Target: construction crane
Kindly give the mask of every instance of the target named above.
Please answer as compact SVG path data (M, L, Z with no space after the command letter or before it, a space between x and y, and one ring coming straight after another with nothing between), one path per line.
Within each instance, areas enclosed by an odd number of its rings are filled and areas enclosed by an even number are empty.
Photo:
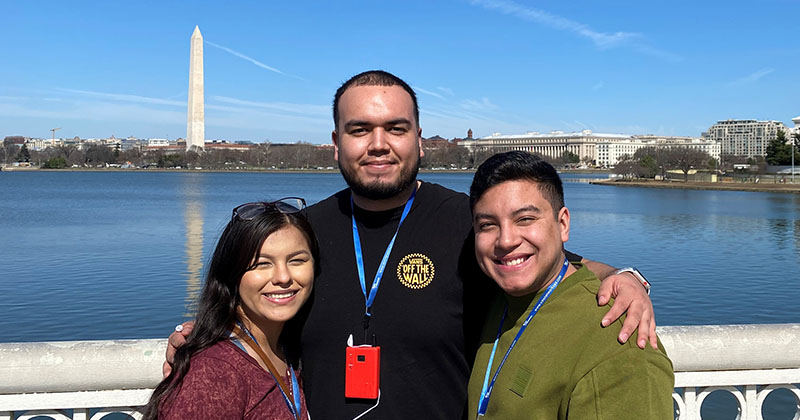
M54 142L55 136L55 131L62 129L60 128L51 128L53 129L48 130L52 132L52 139Z

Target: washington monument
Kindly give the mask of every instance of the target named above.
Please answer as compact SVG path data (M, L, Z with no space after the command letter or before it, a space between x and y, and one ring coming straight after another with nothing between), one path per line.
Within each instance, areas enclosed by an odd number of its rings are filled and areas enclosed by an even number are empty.
M194 145L202 149L204 146L204 87L203 64L203 37L197 25L191 37L190 67L189 80L187 124L186 146L189 151Z

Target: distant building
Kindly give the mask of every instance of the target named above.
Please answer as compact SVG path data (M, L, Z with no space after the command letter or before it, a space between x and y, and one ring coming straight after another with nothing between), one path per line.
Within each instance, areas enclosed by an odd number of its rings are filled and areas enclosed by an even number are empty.
M633 156L639 149L649 147L659 148L678 147L687 147L700 150L706 153L719 162L720 156L720 144L714 141L695 137L675 136L635 135L629 140L602 142L596 144L597 159L595 159L596 165L606 167L615 166L623 156Z
M16 145L21 146L26 142L26 138L23 136L7 136L3 139L4 144L12 144Z
M120 151L124 152L125 151L133 149L137 149L141 150L142 146L142 143L137 139L133 138L130 138L126 139L120 140Z
M54 139L28 138L24 143L29 150L41 151L49 147L60 145L62 139Z
M766 155L767 146L769 142L777 137L778 130L782 130L788 134L789 130L781 121L733 120L724 120L712 125L707 132L703 133L703 138L721 143L721 154L753 157Z
M700 137L676 136L637 135L636 134L635 138L649 143L648 146L665 147L670 147L674 146L681 147L688 147L698 149L706 153L711 157L718 161L720 160L721 150L721 146L719 142Z
M504 135L496 133L486 137L475 139L464 139L458 144L471 150L486 151L496 153L515 150L526 151L550 158L560 158L568 151L577 155L583 160L597 161L597 143L603 143L625 141L631 141L634 136L621 134L611 134L593 133L590 129L579 132L566 133L562 131L554 131L544 134L537 132L528 132L524 134L510 135Z
M149 148L166 147L170 146L169 140L165 139L155 138L152 139L148 139L147 144L148 150Z
M488 151L494 153L516 150L532 152L545 157L556 159L561 158L566 151L578 155L581 160L594 162L598 166L615 166L624 155L632 156L639 149L645 147L672 147L676 146L697 148L704 151L714 158L718 160L720 155L719 144L710 140L693 137L595 133L590 130L584 130L580 132L565 133L561 131L555 131L545 134L534 132L516 135L502 135L497 133L487 137L476 139L463 139L458 144L471 150Z
M423 148L428 149L426 150L445 148L452 145L449 140L437 135L429 138L422 138L422 144Z
M79 150L85 150L86 146L86 143L76 136L75 138L68 139L70 138L61 139L64 146L73 146L75 147Z
M100 144L110 148L113 150L120 150L121 148L121 140L117 139L112 136L112 137L107 139L103 139L99 142Z
M225 141L213 141L211 142L205 142L205 150L227 150L244 151L248 151L256 148L256 145L252 144L229 143Z

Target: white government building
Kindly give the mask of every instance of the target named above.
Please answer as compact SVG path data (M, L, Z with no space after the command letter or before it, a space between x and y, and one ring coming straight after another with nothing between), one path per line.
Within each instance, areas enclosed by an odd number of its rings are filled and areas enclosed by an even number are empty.
M584 130L579 132L566 133L561 131L554 131L544 134L537 132L531 132L515 135L504 135L497 133L478 139L465 139L458 144L471 150L484 150L496 153L514 150L526 151L552 158L560 158L567 151L576 154L584 161L594 161L597 166L614 166L624 154L631 156L639 149L645 147L662 147L681 146L697 148L704 151L717 160L720 158L720 144L712 140L694 137L595 133L590 130Z

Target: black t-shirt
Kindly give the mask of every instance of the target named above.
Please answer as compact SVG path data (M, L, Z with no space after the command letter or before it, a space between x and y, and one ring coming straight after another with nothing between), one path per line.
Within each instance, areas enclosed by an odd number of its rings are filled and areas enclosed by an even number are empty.
M381 349L380 385L381 393L380 404L366 417L384 419L458 419L464 415L467 382L490 294L495 290L494 284L485 278L475 262L468 200L466 196L435 184L423 183L419 189L412 207L398 234L373 305L368 336L374 334ZM332 419L352 418L374 405L374 401L352 400L344 398L346 340L352 333L356 344L363 344L365 300L357 274L351 224L350 191L344 190L308 209L309 217L320 243L320 272L315 281L312 297L298 320L304 323L301 339L304 383L310 412L315 418ZM403 207L381 212L371 212L356 208L356 218L362 246L368 292L381 259L397 227Z

